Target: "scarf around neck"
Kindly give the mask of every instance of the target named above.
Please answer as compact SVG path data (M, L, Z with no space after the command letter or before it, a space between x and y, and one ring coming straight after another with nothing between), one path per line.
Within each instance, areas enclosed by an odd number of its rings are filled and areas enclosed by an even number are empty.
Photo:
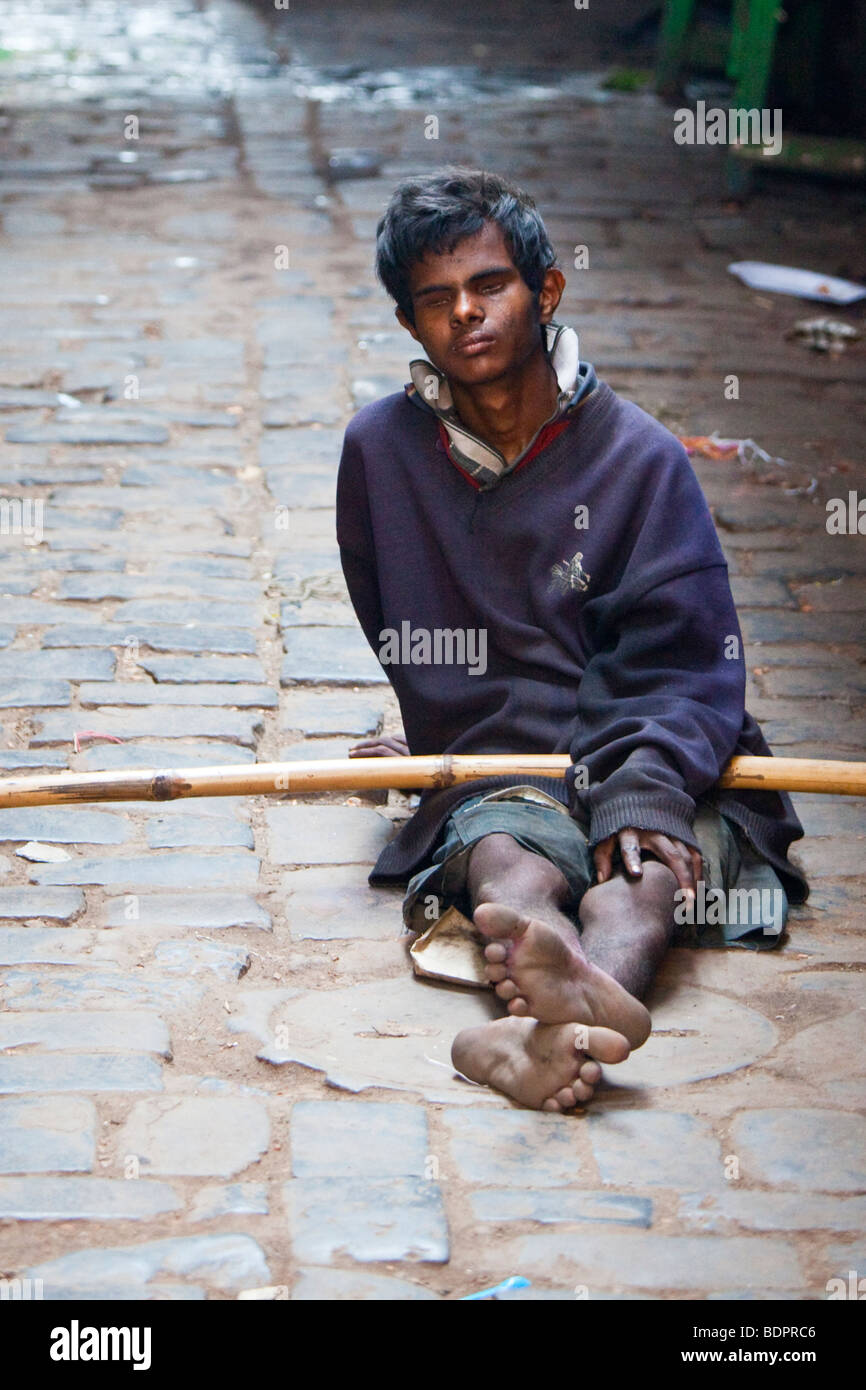
M451 451L455 459L483 490L494 487L522 461L545 428L555 420L576 408L598 384L592 364L580 362L578 334L568 326L552 322L545 326L547 356L556 374L559 391L554 412L540 426L519 456L509 463L498 449L471 432L461 421L454 404L450 386L445 374L424 358L413 359L410 363L411 383L404 389L413 403L435 414L447 432Z

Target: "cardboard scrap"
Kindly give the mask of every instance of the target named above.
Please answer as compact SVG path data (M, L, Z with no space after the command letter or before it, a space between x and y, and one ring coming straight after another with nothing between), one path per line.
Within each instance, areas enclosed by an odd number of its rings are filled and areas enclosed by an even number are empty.
M481 988L491 988L484 975L482 940L473 923L452 905L440 917L410 948L414 971L418 975Z

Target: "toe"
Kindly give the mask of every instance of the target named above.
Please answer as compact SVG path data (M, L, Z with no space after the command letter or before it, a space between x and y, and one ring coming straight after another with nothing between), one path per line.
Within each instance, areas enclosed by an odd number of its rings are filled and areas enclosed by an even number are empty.
M508 1011L511 1015L519 1017L525 1017L529 1015L529 1006L527 1002L524 998L518 996L511 1000L508 1005Z
M594 1088L581 1079L577 1079L573 1084L572 1091L576 1102L581 1103L585 1103L592 1097Z
M506 1001L514 1000L518 995L519 991L518 987L511 979L504 979L500 983L496 984L495 991L500 998Z
M588 1044L587 1052L600 1061L613 1064L624 1061L628 1056L631 1049L627 1038L616 1031L606 1027L589 1027Z
M588 1060L583 1063L579 1070L579 1075L580 1079L591 1087L597 1084L601 1077L601 1068L597 1062L593 1060Z
M560 1113L562 1112L562 1108L556 1099L550 1098L552 1099L545 1100L541 1108L543 1111Z
M505 961L507 957L507 948L500 943L491 943L485 947L484 951L485 959L491 963L499 963Z
M487 964L485 971L486 977L490 983L496 984L505 980L508 976L508 972L507 967L503 964L495 964L491 965Z
M562 1110L573 1108L575 1101L575 1096L572 1087L564 1087L556 1093L554 1098Z

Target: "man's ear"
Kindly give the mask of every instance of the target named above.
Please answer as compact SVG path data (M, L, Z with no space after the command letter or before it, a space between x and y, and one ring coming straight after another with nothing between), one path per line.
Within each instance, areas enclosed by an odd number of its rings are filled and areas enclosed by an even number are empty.
M539 303L540 321L542 325L549 323L553 317L562 297L566 283L564 273L557 267L551 267L546 271L542 288L539 293Z
M400 324L405 330L409 332L412 337L415 341L420 343L421 340L414 326L399 307L396 307L394 312L397 319Z

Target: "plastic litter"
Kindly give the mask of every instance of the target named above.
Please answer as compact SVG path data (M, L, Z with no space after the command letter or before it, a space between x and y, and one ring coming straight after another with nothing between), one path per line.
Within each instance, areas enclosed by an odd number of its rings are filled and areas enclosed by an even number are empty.
M824 275L812 271L757 261L743 261L730 264L727 269L751 288L842 305L847 305L866 298L866 287L837 277Z
M862 336L857 328L840 320L821 318L798 321L785 336L789 338L803 338L805 346L815 351L837 354L845 351L849 341L856 340Z
M85 740L90 741L106 741L118 744L123 744L123 739L117 736L102 733L95 731L86 730L79 732L74 732L73 737L73 741L74 751L77 753L81 751L81 742Z
M15 851L16 855L35 863L58 863L67 861L72 857L67 851L57 846L45 844L34 841L29 841Z
M711 436L677 436L689 455L696 454L714 460L723 460L736 457L743 466L750 468L759 474L768 464L772 467L791 468L791 463L783 458L772 456L752 439L720 439L715 431ZM788 495L810 496L817 490L817 477L811 477L807 483L783 488L782 491Z
M531 1281L521 1276L512 1276L496 1285L478 1292L463 1297L460 1301L468 1301L490 1299L496 1299L499 1294L515 1289L531 1287Z

